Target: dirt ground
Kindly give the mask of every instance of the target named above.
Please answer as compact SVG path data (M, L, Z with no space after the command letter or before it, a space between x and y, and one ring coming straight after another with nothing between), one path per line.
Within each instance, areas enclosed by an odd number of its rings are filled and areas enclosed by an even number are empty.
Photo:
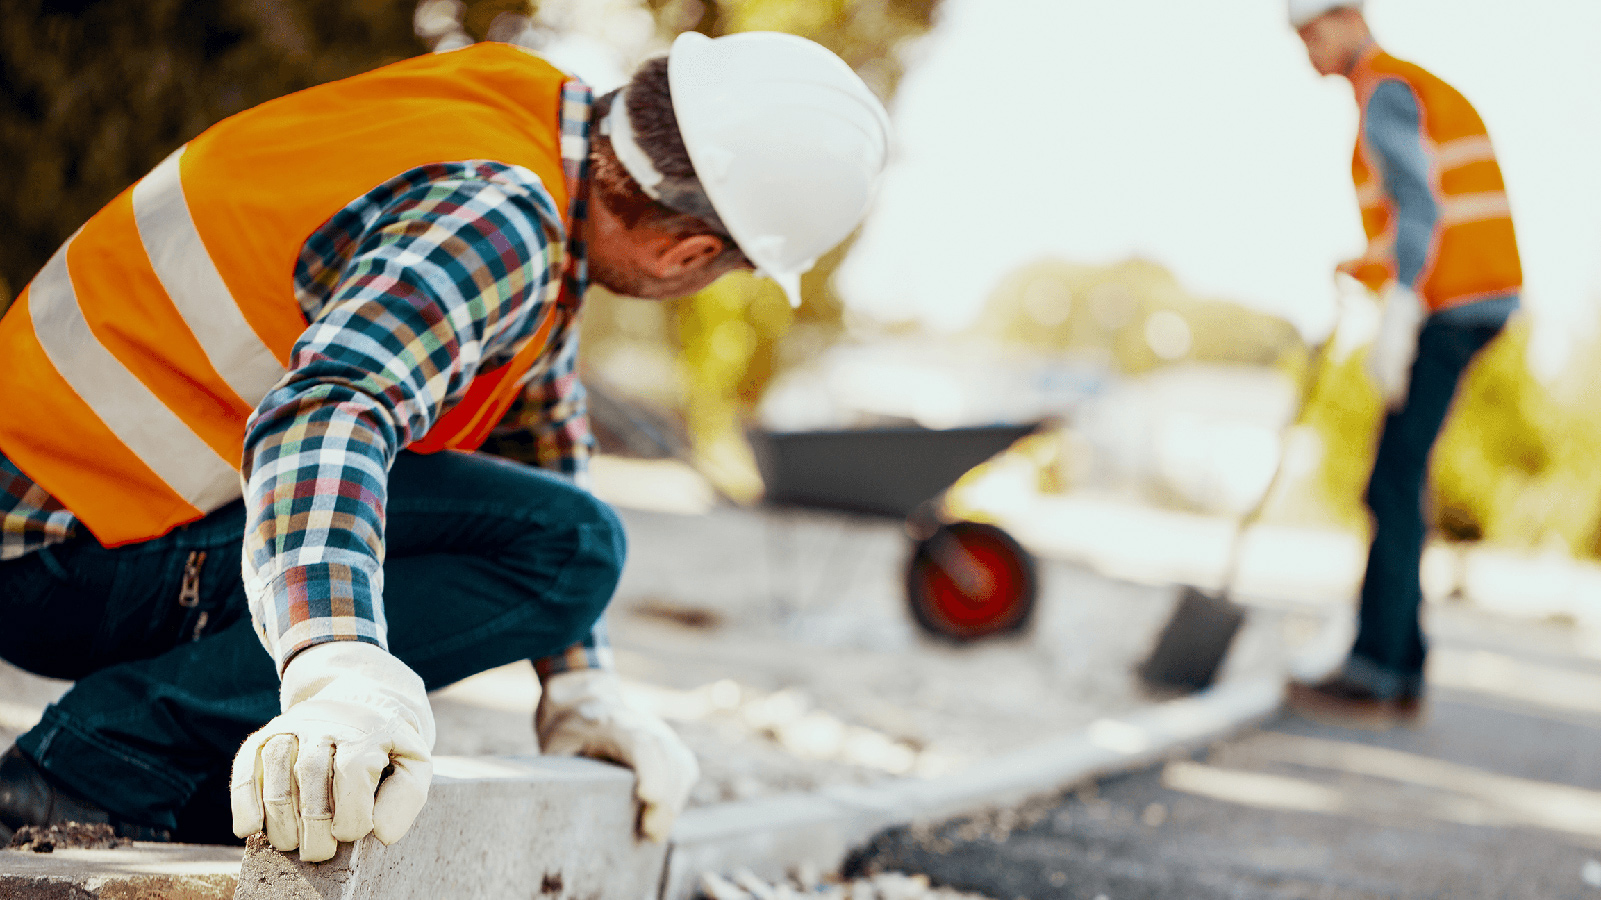
M620 669L637 701L667 717L697 753L704 773L691 802L704 804L904 775L935 776L1147 703L1131 673L1173 605L1175 589L1110 580L1072 563L1040 560L1041 600L1032 630L1015 639L963 648L934 643L919 634L904 608L901 574L908 545L898 521L723 507L695 516L621 509L630 537L630 559L608 620ZM434 695L440 755L536 753L530 721L538 687L527 663L488 671ZM1223 673L1228 679L1282 670L1292 652L1319 632L1328 611L1287 608L1253 610ZM39 679L0 664L0 746L25 729L68 684Z
M1176 589L1110 580L1072 563L1040 560L1041 599L1033 629L1014 639L959 648L931 641L918 632L904 608L901 574L909 545L898 522L823 514L722 508L699 517L621 509L630 534L630 560L608 621L620 668L637 700L669 718L698 754L704 774L692 802L703 804L900 775L935 776L1148 703L1132 673L1172 608ZM537 695L527 667L507 667L454 686L437 696L441 753L531 753L525 715ZM1283 670L1292 652L1320 632L1328 613L1291 609L1254 609L1223 671L1226 680Z

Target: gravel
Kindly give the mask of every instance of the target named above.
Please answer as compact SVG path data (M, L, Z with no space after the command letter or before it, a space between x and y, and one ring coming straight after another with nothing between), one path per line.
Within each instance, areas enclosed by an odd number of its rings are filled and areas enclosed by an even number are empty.
M820 878L806 873L794 873L787 882L769 883L746 871L740 871L728 876L705 872L701 879L698 896L702 900L815 900L989 900L981 895L933 887L926 876L889 872L856 879Z

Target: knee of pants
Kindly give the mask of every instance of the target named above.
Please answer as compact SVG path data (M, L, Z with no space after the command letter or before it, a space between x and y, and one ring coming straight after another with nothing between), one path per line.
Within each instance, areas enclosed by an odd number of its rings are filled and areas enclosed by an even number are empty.
M571 553L555 586L565 631L573 635L573 641L582 639L604 612L615 592L626 558L626 537L623 524L610 506L587 492L578 491L565 516Z

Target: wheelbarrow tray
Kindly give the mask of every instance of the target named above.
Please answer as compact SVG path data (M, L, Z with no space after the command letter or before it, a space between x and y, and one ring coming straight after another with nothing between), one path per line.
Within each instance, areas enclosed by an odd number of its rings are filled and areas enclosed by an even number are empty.
M788 432L754 431L749 435L769 504L835 510L903 518L954 484L962 475L1041 426L1041 422L932 429L916 425Z

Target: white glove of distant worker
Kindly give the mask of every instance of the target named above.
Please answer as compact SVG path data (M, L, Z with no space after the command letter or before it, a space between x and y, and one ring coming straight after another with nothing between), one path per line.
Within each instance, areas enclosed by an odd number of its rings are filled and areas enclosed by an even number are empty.
M1394 283L1385 293L1378 331L1366 359L1367 370L1387 407L1392 410L1398 409L1404 404L1408 391L1411 369L1417 353L1419 335L1425 316L1421 302L1412 289Z
M633 769L636 774L635 794L641 805L639 828L643 837L660 842L669 836L674 821L685 805L699 772L694 754L662 719L630 705L623 696L619 679L614 673L601 670L575 670L545 678L534 722L542 752L549 755L580 755L614 762Z
M246 739L235 760L229 787L234 831L241 838L265 829L267 840L281 852L299 848L302 861L320 862L334 856L339 841L357 841L370 832L387 845L403 836L424 804L433 772L430 758L436 730L422 679L397 658L372 643L337 641L312 646L292 658L282 677L280 715Z

